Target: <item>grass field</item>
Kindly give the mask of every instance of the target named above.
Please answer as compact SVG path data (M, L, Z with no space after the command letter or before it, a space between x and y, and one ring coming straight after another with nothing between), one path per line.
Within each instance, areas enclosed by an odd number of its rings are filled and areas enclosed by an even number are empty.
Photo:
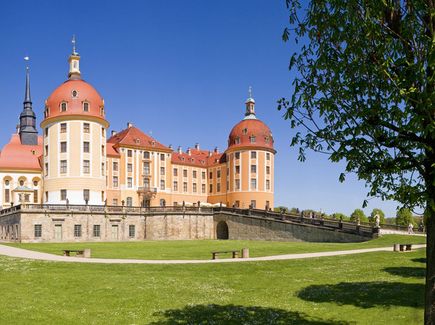
M382 252L301 260L282 261L191 265L108 265L35 261L16 259L0 256L0 324L209 324L419 324L423 322L424 250L407 253Z
M298 253L331 251L390 246L395 243L425 243L426 238L419 236L393 235L386 235L377 239L360 243L323 243L289 242L251 241L221 241L211 240L189 241L151 241L129 242L91 243L39 243L17 244L8 244L15 247L61 255L63 249L75 249L92 248L92 257L99 258L158 259L211 259L211 251L219 250L238 249L246 247L250 249L250 257Z

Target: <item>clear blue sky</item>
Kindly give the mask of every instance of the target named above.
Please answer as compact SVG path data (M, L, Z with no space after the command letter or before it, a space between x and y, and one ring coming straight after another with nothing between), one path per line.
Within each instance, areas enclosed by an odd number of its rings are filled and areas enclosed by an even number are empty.
M200 0L78 1L4 1L0 13L0 78L1 112L0 145L4 145L14 131L23 102L25 65L23 56L31 56L31 81L33 105L40 123L45 100L54 89L67 78L67 58L71 51L71 35L76 34L78 51L81 56L81 69L83 78L92 84L104 97L111 129L120 130L130 121L166 145L181 146L185 149L199 141L202 148L225 148L230 130L243 116L248 86L252 85L258 116L272 129L277 150L275 176L275 205L323 210L328 213L339 212L349 214L356 208L360 208L367 191L355 177L349 177L343 185L337 181L343 165L330 163L327 158L318 154L310 154L306 163L297 162L297 149L289 146L293 131L277 110L277 99L292 95L292 76L287 67L294 44L281 42L281 32L288 21L284 1L256 0L230 0L208 1ZM398 203L374 199L369 202L368 212L375 207L381 208L391 217Z

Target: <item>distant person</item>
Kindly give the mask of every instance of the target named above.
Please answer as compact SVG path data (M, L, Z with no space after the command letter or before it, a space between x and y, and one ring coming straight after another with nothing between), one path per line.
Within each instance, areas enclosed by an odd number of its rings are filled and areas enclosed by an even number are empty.
M408 234L414 234L413 229L413 224L411 223L409 223L408 228Z

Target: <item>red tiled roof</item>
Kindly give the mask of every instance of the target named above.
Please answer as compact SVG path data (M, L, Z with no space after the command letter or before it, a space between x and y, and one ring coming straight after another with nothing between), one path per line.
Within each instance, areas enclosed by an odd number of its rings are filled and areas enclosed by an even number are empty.
M244 119L234 126L230 133L228 142L228 149L232 148L230 149L245 147L259 147L268 148L273 150L273 137L271 131L267 125L263 122L257 119ZM251 142L251 137L255 137L255 142Z
M206 168L207 167L225 162L225 154L221 153L217 153L205 150L190 149L190 154L183 152L182 153L176 152L172 152L172 164L178 164L187 165Z
M42 170L40 158L43 152L43 140L41 136L38 136L38 145L22 145L21 143L19 134L13 134L8 144L6 144L0 154L0 169L5 170L29 170L40 171Z
M69 79L63 83L51 93L46 102L46 107L48 108L49 114L45 119L49 119L54 117L61 116L79 115L96 117L105 120L104 111L102 115L101 109L104 105L103 99L94 87L82 79ZM83 102L89 102L89 112L84 112L83 107ZM60 106L62 102L67 102L67 107L66 111L62 112ZM73 97L72 92L77 90L77 96Z
M112 147L115 145L112 143L107 143L106 148L106 155L110 157L120 157L120 155L116 148Z
M152 150L157 150L169 152L173 150L166 146L165 146L157 141L153 138L149 136L144 133L139 129L133 126L121 131L108 139L107 143L112 143L117 146L121 145L128 146L137 147Z

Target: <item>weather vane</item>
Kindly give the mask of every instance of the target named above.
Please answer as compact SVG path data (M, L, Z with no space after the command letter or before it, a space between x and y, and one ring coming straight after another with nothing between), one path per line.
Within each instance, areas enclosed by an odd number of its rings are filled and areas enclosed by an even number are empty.
M73 53L74 55L78 54L76 52L76 41L75 36L73 33L72 41L71 41L73 45Z
M252 98L252 88L250 85L248 89L249 94L249 98Z
M29 63L28 63L30 59L30 57L29 56L25 56L24 59L27 63L26 65L26 69L29 70Z

